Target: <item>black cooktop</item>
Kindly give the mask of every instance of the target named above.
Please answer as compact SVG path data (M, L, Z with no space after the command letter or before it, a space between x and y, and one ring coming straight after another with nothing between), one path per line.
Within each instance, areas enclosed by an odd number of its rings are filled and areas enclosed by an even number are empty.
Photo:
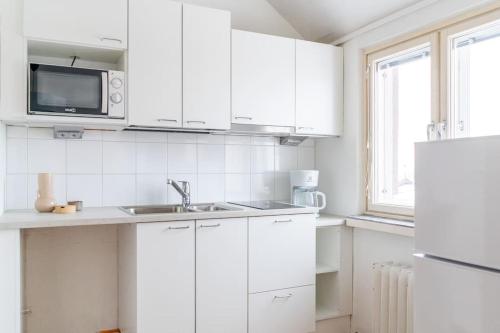
M247 207L263 210L280 209L300 208L304 208L301 206L294 205L292 204L275 201L249 201L247 202L230 202L228 203Z

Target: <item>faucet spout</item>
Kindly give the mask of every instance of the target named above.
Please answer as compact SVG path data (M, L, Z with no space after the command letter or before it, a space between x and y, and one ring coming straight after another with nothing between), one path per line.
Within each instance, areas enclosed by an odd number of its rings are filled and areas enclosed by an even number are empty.
M172 185L173 188L181 195L182 199L182 206L186 208L190 206L190 183L186 181L181 181L177 182L171 179L168 179L167 182L168 185Z

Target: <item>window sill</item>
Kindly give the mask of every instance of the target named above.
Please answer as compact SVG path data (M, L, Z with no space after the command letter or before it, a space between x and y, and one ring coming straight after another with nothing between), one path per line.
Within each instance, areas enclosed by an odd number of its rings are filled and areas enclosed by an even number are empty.
M388 233L397 235L409 237L414 237L415 231L414 226L414 222L409 221L385 218L367 215L360 215L356 216L351 216L347 218L346 225L351 227L375 231Z

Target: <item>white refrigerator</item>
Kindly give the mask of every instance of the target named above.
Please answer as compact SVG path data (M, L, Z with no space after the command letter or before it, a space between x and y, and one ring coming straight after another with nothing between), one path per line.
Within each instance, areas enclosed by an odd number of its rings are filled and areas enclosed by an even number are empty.
M421 143L416 144L416 192L415 215L415 333L500 333L500 136L472 138Z

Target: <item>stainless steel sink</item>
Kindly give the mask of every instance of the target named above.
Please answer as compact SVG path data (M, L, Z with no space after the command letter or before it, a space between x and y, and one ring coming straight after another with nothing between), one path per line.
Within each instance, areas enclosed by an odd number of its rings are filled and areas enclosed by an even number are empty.
M157 214L185 213L193 211L188 208L185 208L180 205L159 205L157 206L125 206L120 208L126 212L132 215Z
M241 210L240 208L225 206L220 205L211 203L212 204L198 204L190 206L186 208L181 205L158 205L136 206L126 206L120 207L120 209L131 215L163 214L182 213L198 213L205 212L228 211L232 211Z
M213 204L197 204L199 205L194 205L189 207L189 209L200 212L208 212L223 211L236 210L240 210L237 208L229 207L225 206L221 206Z

